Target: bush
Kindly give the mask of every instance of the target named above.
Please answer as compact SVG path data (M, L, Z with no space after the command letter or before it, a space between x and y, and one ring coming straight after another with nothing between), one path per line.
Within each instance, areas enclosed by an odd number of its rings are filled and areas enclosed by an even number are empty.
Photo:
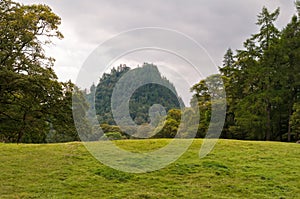
M101 140L108 140L106 139L111 140L120 140L126 138L120 134L122 133L116 132L108 132L99 139Z

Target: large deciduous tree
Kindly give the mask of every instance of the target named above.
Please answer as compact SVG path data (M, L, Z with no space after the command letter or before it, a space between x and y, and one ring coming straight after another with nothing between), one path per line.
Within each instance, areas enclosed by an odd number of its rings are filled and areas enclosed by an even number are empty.
M67 129L74 130L69 126L74 127L72 119L71 94L75 86L71 83L62 83L57 80L57 77L52 68L55 59L46 56L44 49L45 45L51 44L51 38L63 38L63 36L58 30L61 20L47 5L24 5L8 0L1 0L0 3L0 140L6 142L45 142L50 131L56 132L60 131L61 134L67 133ZM78 138L73 132L68 136L73 135L68 140L73 140ZM62 129L62 123L69 127Z

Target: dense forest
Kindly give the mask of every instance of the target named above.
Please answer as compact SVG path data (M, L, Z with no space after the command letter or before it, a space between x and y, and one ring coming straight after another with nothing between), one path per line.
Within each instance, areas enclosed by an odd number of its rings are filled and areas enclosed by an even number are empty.
M224 81L227 98L227 107L226 120L222 135L223 138L262 140L294 141L299 139L300 127L300 21L300 4L298 0L296 6L298 11L298 15L294 15L289 23L281 31L275 26L275 22L278 17L280 12L279 8L271 12L264 7L258 17L257 24L261 30L257 33L253 34L244 43L244 49L239 49L234 52L229 48L224 56L223 66L219 68L221 77ZM218 81L213 81L214 75L204 80L193 86L192 91L195 92L193 103L198 103L202 115L206 115L210 110L210 93L205 82L209 81L212 84L218 84Z
M122 90L127 90L126 93L121 93L125 95L128 91L133 89L134 93L129 98L129 112L131 117L137 125L150 122L149 113L149 108L155 104L160 104L168 111L171 109L179 109L184 106L182 99L178 95L174 87L166 78L162 77L157 67L152 64L144 63L142 67L131 69L125 65L121 65L117 68L113 68L110 73L104 73L100 79L95 91L95 99L88 97L88 99L95 100L96 113L100 124L106 123L107 124L116 124L112 113L111 100L114 88L123 75L130 71L131 74L129 79L122 82ZM155 83L141 85L136 89L132 87L147 78ZM118 96L119 99L125 96ZM94 103L90 100L90 104Z
M211 118L211 106L219 102L212 99L211 95L217 95L218 90L226 89L227 108L225 122L221 137L230 139L257 140L293 141L300 140L300 1L295 3L298 12L281 31L274 25L280 13L279 8L271 12L265 6L257 17L259 32L251 34L244 44L244 48L236 50L228 49L224 56L223 65L219 67L219 74L215 74L202 80L190 89L194 93L190 108L185 106L177 94L174 86L166 78L162 77L155 65L146 63L141 67L131 69L125 65L112 69L110 73L104 73L96 86L92 85L89 92L83 91L76 87L71 81L67 82L59 81L53 69L54 58L47 57L44 50L45 46L51 44L54 38L62 39L63 35L58 30L61 20L59 16L55 15L47 5L24 5L8 0L0 0L0 142L9 142L40 143L53 142L63 142L79 140L76 129L85 133L92 140L102 139L103 135L98 133L94 134L93 129L101 128L111 139L122 139L143 137L162 138L173 138L179 130L183 137L192 137L192 132L197 131L196 137L202 138L206 135L209 125L213 126L219 122ZM120 110L128 101L129 115L136 125L141 127L134 137L124 133L116 124L116 120L122 121L125 117ZM155 83L143 84L131 94L129 102L126 93L116 95L117 101L111 101L113 91L119 81L128 73L134 74L130 80L124 80L123 84L119 85L119 90L129 90L144 79L150 78ZM99 124L89 124L88 119L91 107L95 108ZM199 110L200 114L197 124L193 114L195 109ZM73 113L80 113L80 117L73 118ZM149 130L148 124L154 124L155 128ZM190 119L182 120L182 116L189 115ZM75 129L74 119L78 125ZM159 116L156 122L155 115ZM113 112L118 115L113 117ZM133 131L137 129L128 129Z

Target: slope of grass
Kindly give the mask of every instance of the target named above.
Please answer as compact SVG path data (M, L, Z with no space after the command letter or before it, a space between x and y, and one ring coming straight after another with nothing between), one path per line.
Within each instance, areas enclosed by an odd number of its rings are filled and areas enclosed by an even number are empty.
M195 140L189 150L178 160L162 170L143 174L131 174L114 170L98 162L85 148L81 143L33 145L0 144L0 167L1 171L0 180L0 198L279 198L300 198L300 145L284 143L235 141L231 140L220 140L213 151L205 158L199 160L198 155L202 140ZM118 141L117 144L122 147L133 151L142 150L140 151L150 150L163 146L169 141L165 140L129 140L127 141Z

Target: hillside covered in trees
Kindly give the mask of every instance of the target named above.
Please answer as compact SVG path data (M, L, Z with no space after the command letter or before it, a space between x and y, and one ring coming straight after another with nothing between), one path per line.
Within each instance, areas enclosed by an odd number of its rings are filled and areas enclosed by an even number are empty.
M171 138L176 135L181 118L181 111L185 106L182 99L178 95L174 86L169 80L162 76L157 67L152 64L145 63L141 66L133 69L125 65L121 65L116 68L112 68L110 73L104 73L96 86L92 85L89 92L84 95L91 109L87 113L89 118L94 117L92 109L95 109L97 120L89 119L94 121L91 125L95 129L101 127L101 131L91 131L87 136L89 140L99 140L103 135L102 131L109 137L113 139L130 138Z
M124 74L130 71L130 77L122 82L121 89L125 91L122 96L117 96L117 98L122 98L131 90L133 90L132 96L127 96L130 98L129 103L129 112L132 119L136 124L140 125L144 123L150 123L149 110L154 104L160 104L165 110L167 112L172 109L179 109L184 106L182 99L178 95L176 90L172 83L164 77L162 77L157 67L152 64L144 63L142 67L131 69L125 65L120 66L112 69L110 73L104 73L95 89L95 107L98 118L100 124L106 123L107 124L115 124L115 119L119 119L113 117L111 104L113 91L117 84ZM152 83L142 85L145 79L149 79ZM137 89L133 88L137 84Z

